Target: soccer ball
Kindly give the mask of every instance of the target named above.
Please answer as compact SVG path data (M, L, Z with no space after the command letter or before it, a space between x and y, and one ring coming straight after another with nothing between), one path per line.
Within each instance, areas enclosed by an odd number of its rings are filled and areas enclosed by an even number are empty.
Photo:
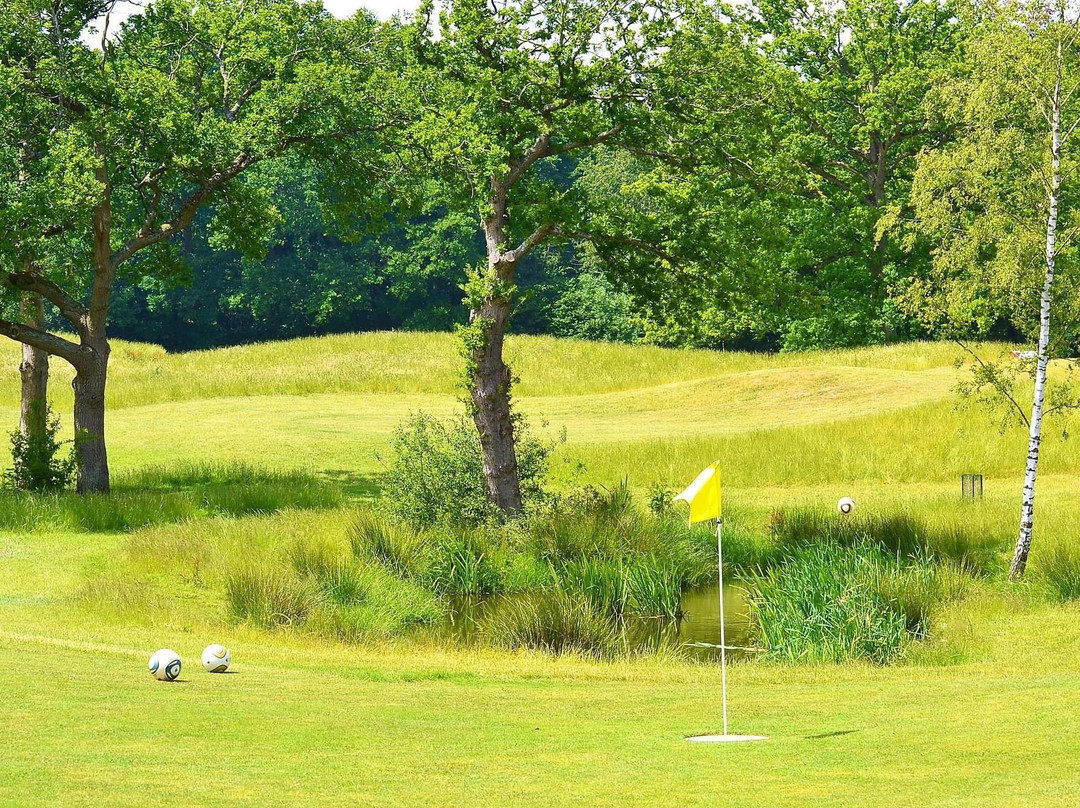
M228 669L230 662L230 653L225 647L219 644L211 644L205 648L202 654L202 664L207 671L213 673L221 673Z
M840 513L845 515L850 514L855 510L855 503L853 499L849 497L843 497L838 502L837 508Z
M170 649L161 649L151 656L148 667L151 674L160 681L175 681L180 674L182 663L178 654Z

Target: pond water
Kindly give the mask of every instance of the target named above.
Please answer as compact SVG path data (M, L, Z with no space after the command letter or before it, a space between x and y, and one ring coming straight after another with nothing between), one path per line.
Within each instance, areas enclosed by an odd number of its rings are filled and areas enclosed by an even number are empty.
M718 585L712 584L688 590L682 598L683 616L679 619L630 617L625 622L626 635L633 646L655 645L662 641L683 646L692 656L705 659L719 658L720 633ZM465 597L452 599L447 617L433 629L439 634L467 643L476 641L479 621L504 600L516 596L506 595L480 599ZM726 642L731 656L741 656L752 645L747 590L737 582L725 586L724 601Z

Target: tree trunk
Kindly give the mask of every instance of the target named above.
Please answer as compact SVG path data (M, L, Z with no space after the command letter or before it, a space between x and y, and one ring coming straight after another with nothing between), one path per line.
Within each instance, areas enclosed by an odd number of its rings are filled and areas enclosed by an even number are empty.
M47 392L49 373L49 355L44 350L22 343L22 361L20 365L21 385L20 431L24 437L40 437L45 434L47 414ZM24 293L20 300L21 319L24 324L38 329L42 328L44 319L44 308L41 296L33 293Z
M470 394L472 416L480 437L486 490L489 500L509 516L521 511L522 503L517 466L514 426L510 407L511 373L503 358L503 341L510 314L510 300L494 298L485 301L481 307L470 312L471 323L482 322L483 337L472 351L472 373Z
M1041 298L1040 324L1034 392L1031 412L1028 450L1022 500L1019 534L1009 572L1010 579L1020 578L1025 571L1032 538L1036 479L1040 452L1042 423L1049 353L1051 304L1056 257L1056 235L1060 189L1060 91L1061 83L1059 75L1053 99L1051 121L1051 174L1045 248L1045 275ZM1058 62L1060 67L1061 49L1059 44Z
M470 310L470 323L479 327L481 333L470 349L470 390L471 414L480 437L486 493L490 501L508 516L521 512L522 503L516 453L514 424L511 413L511 373L503 358L503 343L511 312L511 300L495 290ZM482 222L487 249L489 270L500 285L513 286L517 255L504 250L506 224L508 220L506 205L506 189L493 183L493 215Z
M79 494L109 492L110 480L105 437L105 394L110 347L105 339L101 338L92 345L83 344L90 349L76 368L76 375L72 384L74 392L74 422L78 463L76 489Z

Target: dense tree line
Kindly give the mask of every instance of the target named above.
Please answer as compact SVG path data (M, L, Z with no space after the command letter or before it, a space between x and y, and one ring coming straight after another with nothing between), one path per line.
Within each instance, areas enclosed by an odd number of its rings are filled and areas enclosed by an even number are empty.
M268 175L281 219L268 241L265 255L249 259L240 252L213 246L207 233L211 212L201 214L180 243L178 275L165 281L153 276L119 283L114 294L111 333L122 338L160 344L171 350L189 350L329 333L393 329L450 331L467 320L467 311L461 306L463 269L481 260L484 244L473 222L461 214L451 214L442 208L387 224L378 231L346 239L326 229L317 195L320 180L313 173L281 167ZM528 257L521 266L522 285L528 293L515 310L514 328L517 332L630 342L640 341L644 327L628 296L587 263L573 245L558 245Z

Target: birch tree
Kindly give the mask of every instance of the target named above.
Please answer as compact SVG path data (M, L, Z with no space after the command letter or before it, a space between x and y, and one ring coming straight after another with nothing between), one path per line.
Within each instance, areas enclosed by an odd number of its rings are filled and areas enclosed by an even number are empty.
M922 228L937 239L932 272L911 287L908 303L941 332L986 332L1003 318L1031 335L1037 348L1029 368L1034 388L1029 410L1013 401L1028 434L1018 535L1008 575L1014 579L1024 574L1031 546L1037 476L1045 415L1071 405L1066 396L1048 404L1048 370L1051 360L1076 333L1075 306L1077 279L1074 240L1077 233L1078 163L1075 144L1080 124L1080 52L1077 8L1056 0L1048 3L1020 3L978 9L983 18L971 50L971 76L944 89L935 101L941 114L956 127L956 141L942 150L922 154L911 194ZM979 360L981 381L1003 391L1000 371Z

